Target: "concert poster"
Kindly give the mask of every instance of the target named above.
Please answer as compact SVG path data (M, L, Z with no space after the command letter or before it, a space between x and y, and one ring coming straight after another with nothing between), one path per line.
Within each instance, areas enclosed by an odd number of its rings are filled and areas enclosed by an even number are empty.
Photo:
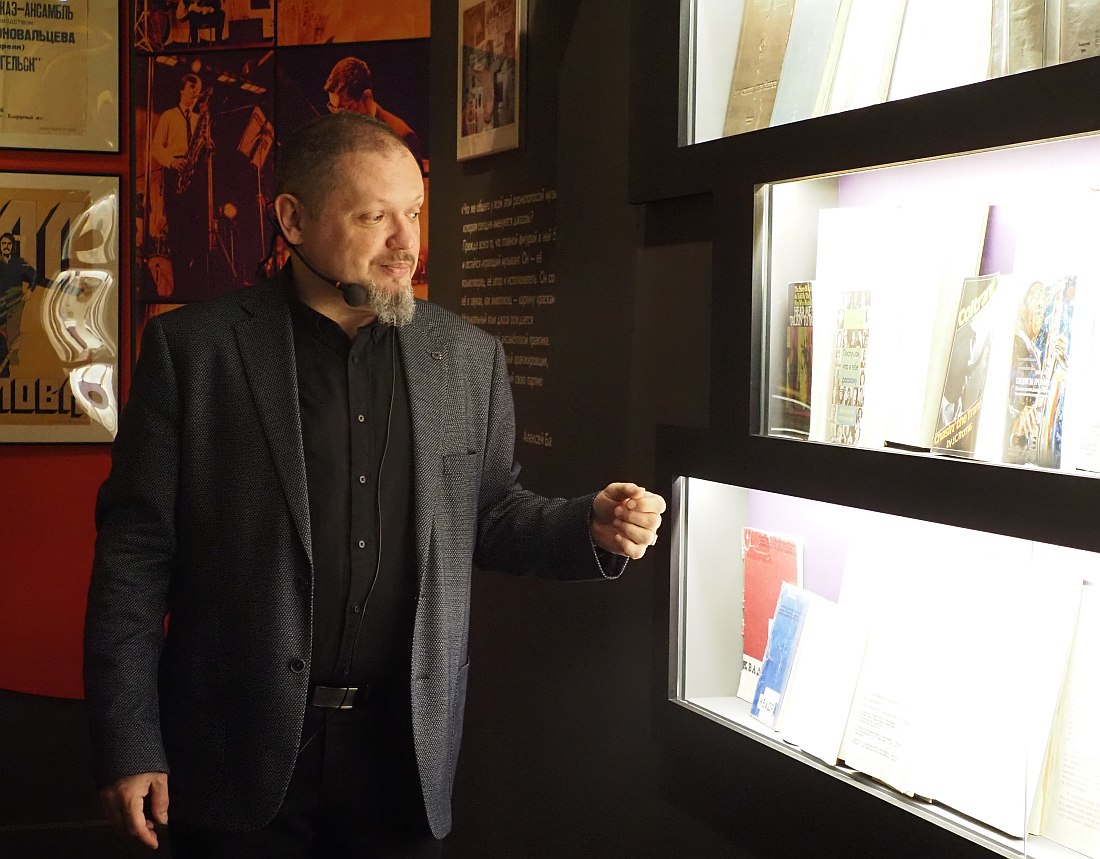
M415 39L427 39L430 34L430 0L372 0L368 3L351 3L346 0L278 0L278 45L297 45Z
M91 0L0 0L0 148L18 148L117 152L119 147L119 5Z
M274 43L275 25L275 0L134 0L134 48L140 54L178 53L230 47L238 48L270 46Z
M255 282L257 265L267 254L272 232L264 210L274 191L274 67L272 50L220 51L139 58L134 64L135 240L135 336L147 314L139 305L147 303L183 303L205 300Z
M0 442L110 442L115 434L118 410L118 256L119 178L108 176L14 173L0 173Z
M413 280L417 297L426 298L428 281L429 93L428 81L429 42L426 38L346 44L331 44L281 48L278 53L276 97L278 112L277 138L315 117L334 110L348 110L371 114L386 122L403 138L420 161L425 177L425 202L420 219L421 241L420 260Z
M515 148L520 145L520 109L521 35L525 19L524 0L459 0L457 124L457 156L459 161Z

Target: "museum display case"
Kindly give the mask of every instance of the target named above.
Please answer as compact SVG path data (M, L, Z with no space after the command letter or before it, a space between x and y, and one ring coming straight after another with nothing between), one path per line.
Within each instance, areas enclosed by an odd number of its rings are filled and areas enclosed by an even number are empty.
M697 0L686 5L682 34L681 71L688 96L680 142L693 143L906 98L1094 56L1100 51L1100 5L1093 0L993 0L947 3L930 0L734 0Z
M1097 670L1100 666L1100 606L1094 584L1100 576L1100 554L696 478L677 479L671 514L674 528L669 698L681 706L981 845L1002 856L1093 857L1100 844L1095 823L1100 791Z
M1100 470L1100 415L1093 392L1100 383L1100 348L1094 348L1095 303L1100 280L1100 136L1088 136L763 185L758 192L756 233L760 252L759 314L766 320L762 330L762 431L770 435L873 448L889 447L1092 474Z
M669 597L668 682L673 744L692 734L691 720L729 728L731 750L746 738L820 772L1002 856L1100 857L1100 752L1096 598L1100 536L1092 524L1100 499L1100 406L1092 393L1100 382L1100 339L1096 334L1100 276L1100 108L1083 94L1100 85L1100 59L1093 57L1100 3L1023 0L952 4L925 2L711 3L682 2L676 22L660 17L653 3L637 38L639 62L660 42L679 45L677 126L647 117L633 154L631 196L654 207L685 199L713 253L713 282L681 286L711 294L708 428L664 427L658 440L658 472L672 487L674 531Z

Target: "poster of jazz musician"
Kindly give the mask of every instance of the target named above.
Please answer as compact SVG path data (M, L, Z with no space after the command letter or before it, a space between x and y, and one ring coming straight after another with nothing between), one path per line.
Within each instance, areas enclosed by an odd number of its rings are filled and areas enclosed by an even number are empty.
M273 193L273 51L269 50L217 51L140 58L134 63L135 121L135 295L138 303L183 303L208 299L254 282L257 265L266 255L272 232L264 210ZM138 324L145 313L138 307L133 317Z
M118 178L110 177L48 174L0 173L0 442L110 442L114 437L117 417L118 317Z
M0 147L118 152L119 132L118 4L89 0L0 0Z

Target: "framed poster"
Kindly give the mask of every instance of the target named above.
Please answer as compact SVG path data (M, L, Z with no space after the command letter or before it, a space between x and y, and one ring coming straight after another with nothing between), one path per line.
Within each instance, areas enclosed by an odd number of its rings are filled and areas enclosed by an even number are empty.
M0 2L0 147L115 152L119 151L119 4L90 0L38 0L34 2Z
M520 146L520 106L521 38L525 16L525 0L459 0L459 14L457 120L457 156L460 161Z
M117 426L119 179L112 176L0 173L0 442L110 442Z

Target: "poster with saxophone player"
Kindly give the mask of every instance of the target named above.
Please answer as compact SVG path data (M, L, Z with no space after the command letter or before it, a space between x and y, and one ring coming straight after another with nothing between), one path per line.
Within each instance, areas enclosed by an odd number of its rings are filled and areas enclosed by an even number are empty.
M211 52L138 58L135 63L135 294L138 305L133 316L136 325L149 314L140 306L147 303L177 304L209 299L255 281L257 265L267 252L271 232L263 212L273 194L274 178L273 71L272 50Z
M118 210L119 182L116 177L0 172L0 442L110 442L114 437L117 417L118 321Z
M0 147L117 152L119 147L119 85L118 4L87 0L0 0Z

